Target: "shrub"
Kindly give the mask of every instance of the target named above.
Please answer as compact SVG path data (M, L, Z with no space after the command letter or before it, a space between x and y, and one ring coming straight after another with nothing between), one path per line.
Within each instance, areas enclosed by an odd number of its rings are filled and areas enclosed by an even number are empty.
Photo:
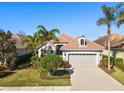
M41 63L38 67L38 71L40 76L40 78L45 79L49 78L48 77L48 73L47 75L48 71L42 67L42 65Z
M103 59L101 60L100 61L98 65L99 67L104 66L106 66L104 64L104 60Z
M0 66L0 71L5 69L5 68L1 63Z
M0 72L0 78L4 77L5 75L5 73L4 72Z
M16 68L17 58L18 57L13 57L10 61L9 65L11 70L15 69Z
M115 65L122 64L123 64L123 59L121 58L114 58L114 63Z
M123 59L121 58L111 57L111 62L112 62L114 66L116 66L122 70L123 72L124 70L124 66ZM108 61L107 63L108 57L104 55L102 57L104 61L104 63L107 67L107 65Z
M117 67L119 67L123 72L124 70L124 64L118 64Z
M38 66L41 66L37 68L39 68L39 70L43 70L44 69L48 71L48 75L50 72L50 75L53 75L56 70L62 67L64 63L62 59L59 55L51 54L50 54L46 56L42 58L41 58Z
M108 66L108 56L104 55L102 57L103 62L104 60L104 65L107 66ZM114 57L110 57L111 65L114 64Z

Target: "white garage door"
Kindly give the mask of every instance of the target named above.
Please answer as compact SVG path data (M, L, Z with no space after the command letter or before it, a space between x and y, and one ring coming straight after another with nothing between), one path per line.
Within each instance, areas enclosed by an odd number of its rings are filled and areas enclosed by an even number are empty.
M75 65L91 65L96 66L96 54L69 54L69 62L72 66Z

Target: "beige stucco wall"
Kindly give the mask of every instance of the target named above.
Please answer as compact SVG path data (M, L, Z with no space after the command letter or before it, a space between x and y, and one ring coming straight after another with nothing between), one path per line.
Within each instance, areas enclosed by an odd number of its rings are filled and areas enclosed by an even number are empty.
M121 58L123 58L124 61L124 51L117 51L116 53L116 57ZM104 49L102 53L104 55L108 55L108 50ZM114 50L112 50L110 54L112 57L113 55Z
M104 49L102 53L100 54L104 55L108 55L108 50ZM112 50L110 53L111 57L112 55Z

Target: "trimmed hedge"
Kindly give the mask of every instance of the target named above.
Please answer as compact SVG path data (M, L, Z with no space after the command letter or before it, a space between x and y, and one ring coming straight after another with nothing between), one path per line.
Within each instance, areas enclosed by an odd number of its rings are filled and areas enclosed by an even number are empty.
M121 58L114 58L114 61L115 65L122 64L124 64L123 61L123 59Z
M111 59L111 61L114 65L115 66L116 66L122 70L123 72L124 70L124 66L123 59L121 58L111 57L110 61ZM108 62L108 57L105 55L103 55L102 58L104 62L105 66L109 65L107 64Z

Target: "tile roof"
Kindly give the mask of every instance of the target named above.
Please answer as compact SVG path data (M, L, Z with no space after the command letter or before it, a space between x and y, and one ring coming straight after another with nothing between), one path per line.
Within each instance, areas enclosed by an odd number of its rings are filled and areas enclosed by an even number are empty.
M70 50L73 49L71 50L75 49L74 50L78 49L76 50L80 49L81 50L85 49L89 50L87 49L92 50L96 50L99 49L97 50L102 49L104 48L98 44L97 44L94 42L86 39L85 43L86 41L86 45L84 46L80 46L79 43L78 39L81 37L78 37L72 40L66 45L61 48L61 50Z
M115 33L111 34L111 46L112 48L121 46L122 45L121 41L124 40L124 35ZM106 34L105 36L98 38L100 39L98 39L94 41L104 47L107 47L108 36Z
M61 35L57 37L59 42L65 42L66 43L72 40L73 38L70 36L66 34L61 34ZM54 40L50 40L49 42L53 44L54 42Z
M72 37L66 34L63 34L57 37L60 43L61 42L68 42L73 39Z
M12 39L15 40L17 49L25 48L22 43L23 43L23 40L26 36L18 34L12 34Z

